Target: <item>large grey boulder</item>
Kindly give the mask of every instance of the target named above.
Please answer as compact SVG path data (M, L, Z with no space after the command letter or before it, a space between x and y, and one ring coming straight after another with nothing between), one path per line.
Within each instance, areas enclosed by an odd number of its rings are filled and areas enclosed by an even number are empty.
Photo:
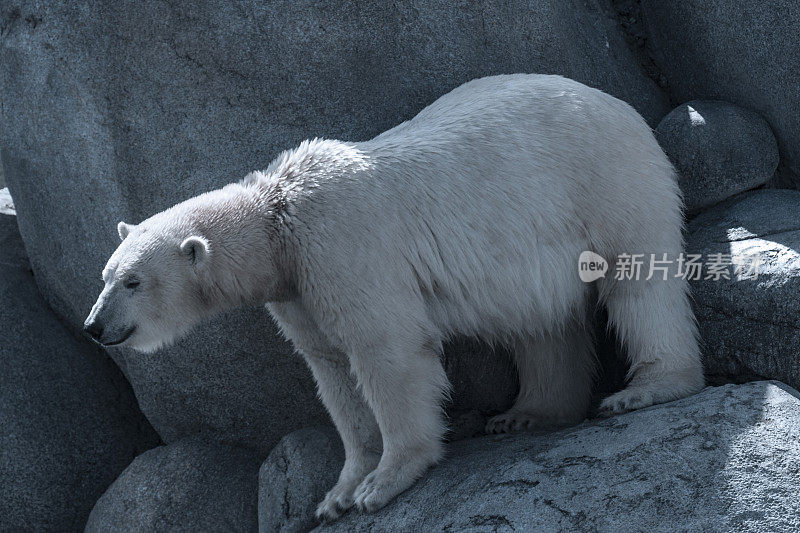
M182 439L172 444L153 449L136 458L100 498L92 511L86 526L86 533L131 532L248 532L257 530L257 503L259 456L247 449L204 440L196 436Z
M666 79L674 101L681 102L697 99L725 100L757 112L766 118L778 139L781 151L783 179L800 186L800 69L796 63L800 53L800 41L796 38L800 25L800 3L793 0L776 0L769 2L753 2L749 0L641 0L641 6L644 18L648 52Z
M293 432L282 439L261 466L259 474L259 531L263 533L280 532L302 532L310 530L316 523L314 513L317 505L337 481L339 472L344 462L344 450L338 435L332 428L307 428Z
M82 529L94 502L136 455L158 444L158 437L137 408L130 386L107 356L92 346L73 337L59 321L39 295L30 270L14 217L0 214L0 384L0 531L65 531Z
M568 3L557 0L516 0L500 3L337 1L222 2L203 0L186 5L150 1L85 3L23 0L0 9L0 155L38 283L49 302L68 323L78 328L101 288L100 269L116 245L115 224L121 219L134 223L185 198L240 178L253 169L263 169L277 153L312 135L364 140L410 117L438 97L470 79L491 74L518 72L559 73L605 90L631 103L654 125L668 110L665 98L651 80L642 74L603 1ZM148 355L111 352L129 378L146 415L167 442L196 431L219 435L267 451L288 431L326 421L305 367L278 338L263 309L233 313L203 328L175 348ZM482 367L453 373L475 375L486 366L484 386L489 398L513 396L513 372L483 349L470 352L462 363ZM497 406L466 397L463 405L491 411Z
M712 254L722 254L722 261L744 263L745 267L735 272L732 266L726 267L730 279L718 278L705 268L700 279L691 281L695 313L699 322L706 372L713 379L732 379L737 380L759 378L777 379L796 387L800 387L800 297L800 191L767 189L745 193L710 209L697 217L688 226L687 253L702 254L705 263L719 262ZM758 266L751 270L747 265Z
M371 515L352 511L331 525L320 527L319 531L795 531L800 527L800 501L797 497L797 473L800 468L800 402L797 391L777 382L758 382L706 389L696 396L603 420L596 420L560 432L487 437L465 440L450 445L446 460L385 508Z
M657 139L679 173L679 182L688 212L693 212L726 199L736 194L759 186L771 179L778 165L779 157L776 140L768 124L756 113L726 102L695 100L678 106L663 119L655 130Z
M152 353L139 353L126 349L112 349L108 352L120 366L133 386L141 408L165 442L169 443L188 435L198 434L244 445L266 455L282 436L300 426L308 424L330 424L329 418L316 395L316 388L304 362L280 336L265 310L258 308L228 313L206 324L171 348Z

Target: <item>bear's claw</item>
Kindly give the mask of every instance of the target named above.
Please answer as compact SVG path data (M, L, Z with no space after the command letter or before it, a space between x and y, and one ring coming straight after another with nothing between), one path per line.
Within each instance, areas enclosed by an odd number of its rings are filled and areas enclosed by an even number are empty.
M355 505L360 511L370 513L384 506L394 495L392 490L382 482L379 472L375 470L368 475L357 488L355 492Z
M324 522L330 522L337 519L353 506L354 500L352 490L342 487L336 486L328 492L323 500L317 507L315 515L318 520Z
M508 433L525 429L530 429L537 421L532 417L527 416L521 413L504 413L496 416L489 419L485 428L485 432L489 434L495 434Z
M598 415L607 417L628 412L648 406L653 405L652 393L648 392L645 388L635 387L625 389L610 396L601 402L598 411Z
M489 418L485 427L486 434L493 434L510 433L515 431L532 430L542 430L559 428L569 424L567 420L562 420L552 417L543 416L539 413L535 413L521 410L512 410L505 413Z

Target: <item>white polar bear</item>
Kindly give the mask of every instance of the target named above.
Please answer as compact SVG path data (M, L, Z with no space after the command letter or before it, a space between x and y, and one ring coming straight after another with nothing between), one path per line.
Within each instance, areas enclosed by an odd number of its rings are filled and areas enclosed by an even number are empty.
M510 411L489 421L488 431L574 423L586 416L595 368L589 313L597 299L607 307L610 321L627 350L630 368L628 387L601 403L603 413L617 413L687 396L704 386L695 326L684 278L618 281L609 275L591 284L579 280L577 262L582 250L594 251L612 264L619 254L679 254L683 248L681 202L674 171L645 122L630 106L604 93L563 77L519 74L480 78L456 88L407 121L367 142L308 141L237 183L186 201L135 226L119 223L120 245L103 272L105 287L86 322L86 329L98 342L151 351L176 338L202 319L223 309L263 301L311 368L321 396L343 440L347 458L338 481L318 508L318 517L332 520L354 504L369 512L382 507L442 457L445 428L441 405L449 386L440 358L443 341L454 334L472 335L511 346L519 372L520 392Z

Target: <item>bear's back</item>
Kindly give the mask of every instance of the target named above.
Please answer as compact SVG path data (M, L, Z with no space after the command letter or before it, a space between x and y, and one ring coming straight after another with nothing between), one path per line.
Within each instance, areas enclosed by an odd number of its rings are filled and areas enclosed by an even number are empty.
M681 227L680 204L673 170L643 119L627 104L607 94L559 76L515 74L474 80L441 97L412 119L366 142L349 144L364 164L349 172L338 172L330 165L320 165L326 173L310 180L305 212L306 240L314 243L314 261L326 278L331 271L354 273L348 280L354 293L367 294L365 287L391 292L387 282L421 289L430 315L441 329L481 334L493 330L503 320L513 329L546 317L555 321L565 316L585 297L587 288L576 276L577 257L586 249L609 255L660 242L664 228ZM630 221L651 221L634 229Z

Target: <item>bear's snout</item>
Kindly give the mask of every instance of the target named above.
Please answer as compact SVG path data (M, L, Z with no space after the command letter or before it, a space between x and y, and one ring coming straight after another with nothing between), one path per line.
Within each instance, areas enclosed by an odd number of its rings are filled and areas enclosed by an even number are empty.
M84 331L91 336L94 340L99 342L103 334L104 328L103 324L95 318L90 317L84 324Z

